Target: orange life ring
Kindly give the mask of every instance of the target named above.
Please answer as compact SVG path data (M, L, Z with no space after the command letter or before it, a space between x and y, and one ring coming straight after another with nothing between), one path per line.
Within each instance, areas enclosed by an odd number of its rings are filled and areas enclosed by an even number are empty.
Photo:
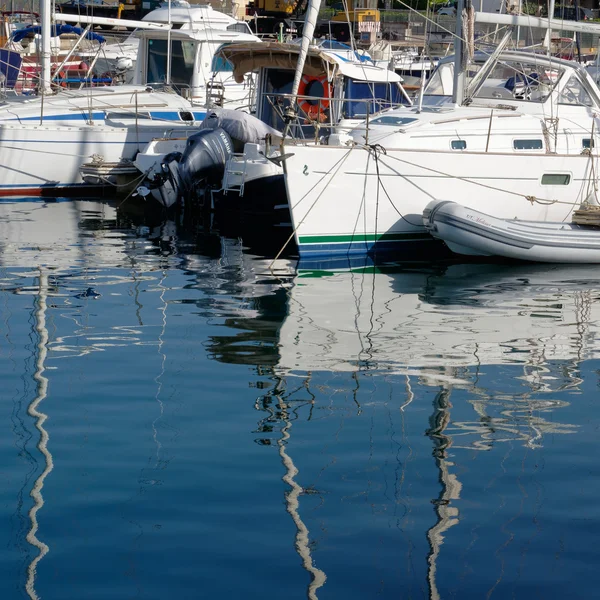
M308 88L313 82L317 82L321 84L323 88L323 98L317 101L306 98L301 98L298 102L299 108L312 120L318 120L322 122L326 120L325 110L329 107L331 95L331 87L327 79L326 74L320 77L304 75L301 80L298 92L299 96L308 96L307 92Z

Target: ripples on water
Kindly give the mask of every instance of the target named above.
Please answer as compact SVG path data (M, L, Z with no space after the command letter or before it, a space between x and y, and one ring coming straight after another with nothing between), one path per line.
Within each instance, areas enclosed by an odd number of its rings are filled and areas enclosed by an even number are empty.
M324 272L281 259L269 270L272 259L251 254L239 239L202 234L169 221L158 225L96 201L0 203L0 367L4 432L0 439L2 529L0 597L5 598L376 598L595 598L599 516L596 467L600 273L595 266L433 265Z

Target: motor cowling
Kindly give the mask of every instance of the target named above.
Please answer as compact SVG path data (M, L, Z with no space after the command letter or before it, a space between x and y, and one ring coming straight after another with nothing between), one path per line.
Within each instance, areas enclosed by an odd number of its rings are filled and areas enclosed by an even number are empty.
M220 128L212 130L208 129L200 131L189 137L184 151L178 165L179 175L183 193L187 194L195 192L200 182L211 185L220 185L224 174L226 164L233 153L233 143L228 133Z

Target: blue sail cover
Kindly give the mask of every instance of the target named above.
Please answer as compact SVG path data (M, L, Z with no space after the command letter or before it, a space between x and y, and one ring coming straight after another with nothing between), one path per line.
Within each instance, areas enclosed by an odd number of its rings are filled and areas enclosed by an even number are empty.
M64 24L56 24L51 27L51 35L54 37L63 34L76 34L80 36L85 32L82 28ZM41 34L41 26L32 26L15 31L12 37L14 42L18 42L32 34ZM105 39L104 37L91 31L86 34L86 39L98 41L100 43L104 43Z

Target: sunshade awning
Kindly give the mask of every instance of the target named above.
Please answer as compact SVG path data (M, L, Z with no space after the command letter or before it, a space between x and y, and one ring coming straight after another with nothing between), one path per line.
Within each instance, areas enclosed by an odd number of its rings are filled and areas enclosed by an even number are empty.
M262 42L264 43L234 44L225 46L218 53L232 64L234 79L239 83L243 82L244 76L248 73L263 67L285 68L294 70L297 64L300 47L294 44L283 44L275 42ZM310 76L321 76L326 70L327 64L338 65L336 59L323 53L317 49L309 49L303 73Z

